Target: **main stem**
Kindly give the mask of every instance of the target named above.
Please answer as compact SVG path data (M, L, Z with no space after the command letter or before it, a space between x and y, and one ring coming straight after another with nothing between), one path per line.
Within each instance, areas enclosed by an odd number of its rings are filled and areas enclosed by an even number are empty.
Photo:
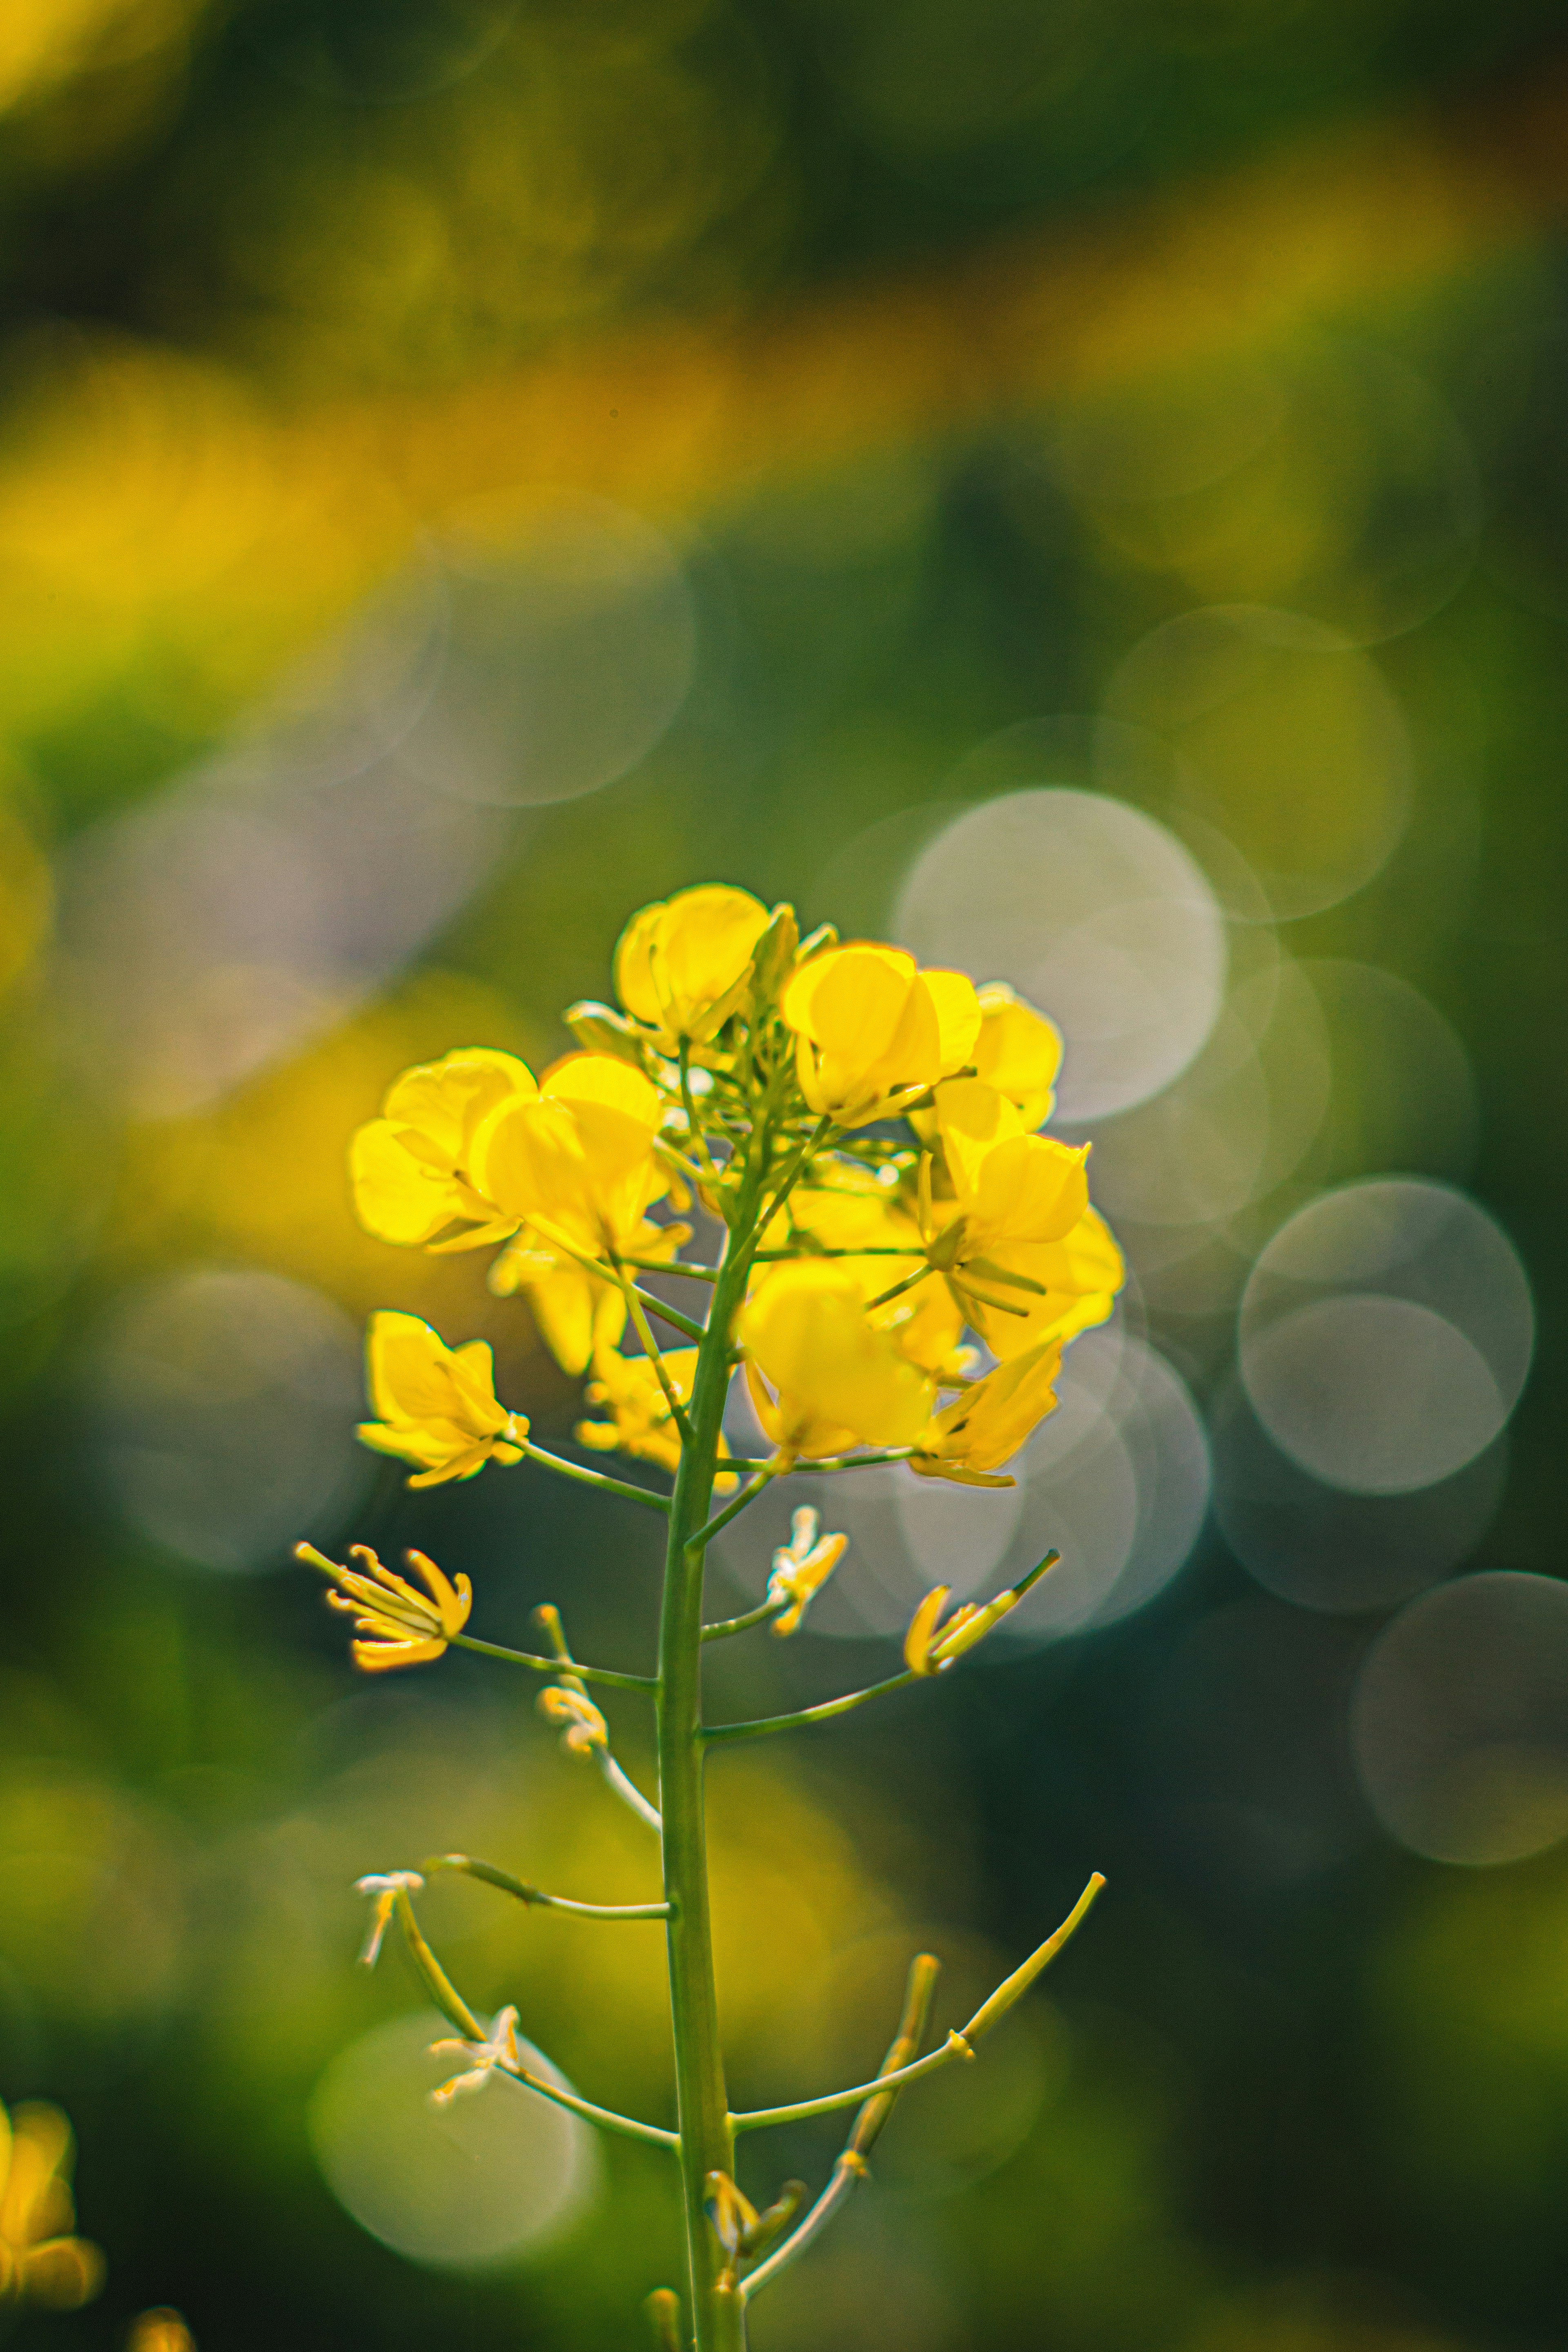
M704 2186L710 2170L733 2174L733 2147L719 2033L705 1839L700 1681L703 1560L686 1548L708 1520L730 1371L730 1336L747 1278L746 1249L763 1178L760 1138L736 1198L729 1250L720 1272L688 1410L691 1437L683 1446L671 1504L659 1643L658 1749L668 1950L684 2209L696 2352L739 2352L744 2342L743 2309L737 2295L720 2287L723 2253L706 2217Z

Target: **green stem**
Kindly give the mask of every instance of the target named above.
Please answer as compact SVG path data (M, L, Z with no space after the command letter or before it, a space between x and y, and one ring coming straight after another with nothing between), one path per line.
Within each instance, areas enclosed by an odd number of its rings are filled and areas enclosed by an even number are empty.
M807 1726L837 1717L875 1698L893 1693L923 1678L907 1670L879 1684L799 1711L708 1727L701 1736L710 1745Z
M524 1456L567 1478L644 1505L663 1513L670 1511L670 1500L652 1491L574 1464L538 1447L525 1440L521 1442Z
M557 1909L578 1916L605 1920L649 1920L668 1916L668 1904L614 1906L596 1905L551 1895L496 1867L469 1856L453 1853L428 1858L420 1867L426 1876L441 1869L459 1872L510 1895L526 1906Z
M787 1595L765 1601L752 1610L731 1619L705 1624L701 1632L701 1640L705 1643L728 1638L743 1633L783 1614L793 1604Z
M699 1555L704 1552L710 1541L762 1494L778 1473L775 1468L764 1465L727 1506L710 1518L688 1542L687 1550Z
M461 1633L445 1636L450 1644L480 1654L527 1667L532 1671L556 1676L561 1671L559 1662L492 1643ZM656 1693L658 1687L658 1678L636 1675L578 1664L572 1670L580 1679L613 1688Z
M724 2258L705 2210L706 2177L714 2170L733 2174L733 2152L719 2032L706 1856L700 1674L703 1554L698 1538L708 1519L730 1372L730 1331L746 1288L745 1243L754 1231L765 1139L759 1137L735 1202L732 1232L741 1238L721 1266L707 1331L700 1340L689 1411L692 1439L683 1445L672 1501L660 1624L658 1727L659 1801L663 1822L664 1892L670 1907L667 1933L683 2199L696 2352L736 2352L745 2340L740 2297L722 2279Z

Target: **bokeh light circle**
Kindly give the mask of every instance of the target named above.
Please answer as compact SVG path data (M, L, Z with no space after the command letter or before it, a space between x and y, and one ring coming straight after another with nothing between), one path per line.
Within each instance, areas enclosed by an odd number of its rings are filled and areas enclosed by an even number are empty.
M1214 605L1164 623L1131 651L1112 681L1106 707L1112 717L1159 734L1184 762L1183 803L1225 835L1258 877L1278 918L1291 919L1324 910L1364 886L1385 864L1404 832L1410 803L1410 752L1403 715L1373 663L1339 633L1300 614L1251 605Z
M1455 1864L1497 1864L1541 1852L1568 1834L1568 1586L1553 1579L1514 1571L1491 1571L1456 1580L1414 1601L1378 1639L1362 1670L1352 1705L1352 1735L1356 1765L1368 1802L1389 1834L1417 1855Z
M1497 1439L1523 1386L1534 1340L1530 1286L1512 1246L1480 1206L1448 1187L1415 1179L1377 1179L1341 1188L1309 1204L1278 1232L1258 1259L1241 1300L1239 1367L1250 1402L1276 1444L1323 1482L1363 1494L1394 1494L1428 1486L1458 1471Z
M363 1490L373 1472L353 1432L363 1407L360 1334L334 1304L306 1285L260 1271L196 1267L153 1282L121 1299L85 1363L83 1402L101 1475L121 1511L143 1535L196 1565L239 1572L275 1564L293 1538L325 1531Z
M320 2080L310 2100L308 2126L317 2162L333 2195L362 2227L410 2260L442 2268L485 2269L542 2252L564 2237L589 2211L599 2192L601 2165L592 2128L574 2114L503 2078L437 2108L428 2094L462 2067L460 2058L431 2055L431 2044L453 2031L436 2011L400 2016L374 2028L337 2055ZM546 2058L520 2037L519 2051L531 2071L563 2088L565 2080Z
M1280 1599L1317 1612L1352 1614L1387 1610L1447 1577L1479 1544L1496 1514L1507 1477L1507 1443L1495 1444L1453 1475L1420 1490L1395 1494L1354 1494L1320 1481L1275 1445L1258 1420L1237 1381L1226 1389L1211 1415L1215 1519L1232 1551L1258 1583Z
M1064 1119L1089 1119L1131 1108L1171 1083L1201 1050L1220 1012L1226 969L1226 927L1215 893L1187 850L1154 819L1106 795L1061 786L1008 793L966 812L924 848L910 872L896 911L896 936L929 964L957 966L980 980L1005 979L1057 1021L1067 1045L1058 1105Z
M552 803L592 793L626 772L658 742L686 697L696 656L696 612L684 568L668 541L645 520L599 499L543 493L527 503L476 513L444 545L449 612L445 663L425 708L399 747L402 762L430 785L472 802L508 807Z

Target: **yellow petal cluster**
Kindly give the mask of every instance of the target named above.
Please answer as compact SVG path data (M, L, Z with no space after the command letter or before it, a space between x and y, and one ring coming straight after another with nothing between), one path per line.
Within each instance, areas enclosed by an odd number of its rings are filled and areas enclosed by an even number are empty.
M914 1473L974 1486L1012 1486L1013 1477L994 1475L1001 1465L1010 1459L1057 1403L1055 1383L1060 1370L1062 1341L1048 1338L1013 1360L1002 1362L931 1419L909 1464Z
M354 1616L357 1638L351 1646L355 1664L371 1673L426 1663L439 1657L468 1622L473 1598L469 1580L459 1573L454 1584L425 1553L410 1549L405 1562L423 1580L425 1593L384 1566L375 1552L363 1545L350 1547L350 1558L361 1564L357 1570L332 1561L304 1542L295 1547L296 1556L331 1577L335 1588L327 1594L328 1605Z
M582 1372L598 1347L613 1344L625 1324L624 1300L589 1265L618 1256L668 1257L686 1236L686 1228L652 1223L646 1211L670 1190L670 1179L653 1149L666 1109L658 1091L641 1072L609 1055L584 1053L568 1055L547 1071L534 1097L517 1096L497 1104L476 1129L471 1150L475 1183L521 1234L490 1276L497 1292L524 1291L547 1343L568 1371Z
M960 972L920 970L912 957L892 947L856 942L816 954L799 965L784 987L779 1010L796 1038L796 1066L801 1091L808 1107L846 1129L896 1114L969 1062L980 1030L981 1012L973 983Z
M487 1113L508 1097L531 1098L538 1090L528 1066L509 1054L475 1047L451 1053L434 1064L415 1066L400 1076L385 1097L381 1116L357 1130L350 1148L350 1166L356 1212L365 1229L377 1237L401 1245L426 1245L455 1223L479 1228L463 1237L470 1246L504 1235L512 1227L476 1189L468 1172L473 1136Z
M1028 1129L1038 1129L1054 1108L1054 1088L1063 1053L1061 1034L1048 1018L1021 998L1004 982L984 984L976 992L982 1017L972 1057L976 1076L996 1089L1017 1109Z
M925 1263L925 1246L918 1223L894 1188L850 1164L827 1186L800 1186L791 1196L787 1218L781 1217L768 1236L770 1246L791 1244L804 1252L845 1253L841 1262L858 1279L873 1324L889 1333L910 1361L937 1380L962 1375L971 1357L962 1345L965 1316L945 1285L926 1281L879 1306L872 1303L918 1272Z
M75 2212L70 2185L73 2142L69 2124L58 2107L31 2103L17 2107L13 2117L0 2105L0 2316L17 2305L29 2303L72 2310L89 2301L101 2286L104 2266L99 2248L74 2235Z
M758 1415L768 1436L785 1454L820 1459L860 1444L896 1447L913 1443L928 1418L934 1385L868 1317L861 1281L843 1262L808 1258L775 1267L750 1298L740 1318L740 1338L748 1356L747 1377Z
M622 1005L638 1021L653 1028L664 1051L674 1052L681 1040L702 1043L711 1039L742 1002L752 971L754 950L770 920L769 910L746 890L713 884L689 889L643 908L627 923L616 950L613 978Z
M938 1087L934 1099L943 1159L953 1197L926 1203L930 1261L943 1271L970 1323L998 1358L1024 1355L1047 1338L1067 1340L1107 1318L1125 1276L1120 1250L1087 1197L1087 1147L1076 1150L1026 1129L1023 1114L983 1079L959 1079Z
M650 1356L626 1356L612 1347L595 1352L592 1378L584 1391L585 1401L608 1412L609 1421L583 1420L574 1432L580 1443L600 1452L616 1450L673 1472L680 1460L680 1434ZM662 1361L673 1391L682 1405L689 1402L697 1367L698 1349L691 1347L662 1351Z
M453 1350L420 1317L381 1310L371 1318L367 1349L369 1389L375 1419L358 1427L361 1440L376 1451L406 1460L417 1468L408 1485L422 1487L474 1475L489 1458L510 1464L521 1459L529 1422L501 1406L495 1396L491 1349L477 1339Z

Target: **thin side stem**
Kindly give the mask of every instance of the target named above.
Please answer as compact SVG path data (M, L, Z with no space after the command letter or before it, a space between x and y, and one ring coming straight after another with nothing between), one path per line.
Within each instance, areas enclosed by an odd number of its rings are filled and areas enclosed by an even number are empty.
M447 1635L449 1644L550 1675L560 1674L560 1662L492 1643L461 1633ZM659 1687L658 1678L633 1675L577 1664L572 1669L582 1680L614 1688L656 1694Z
M790 2236L748 2276L741 2292L747 2301L807 2249L823 2231L868 2171L869 2155L898 2099L898 2086L888 2087L888 2078L900 2074L918 2054L940 1966L934 1955L920 1954L910 1963L900 2023L878 2071L879 2090L863 2104L826 2188Z
M591 1750L595 1764L611 1792L658 1834L663 1825L657 1809L647 1801L616 1759L606 1741L595 1741ZM569 1647L560 1611L554 1603L541 1603L532 1613L563 1671L562 1680L583 1690L583 1674Z
M419 1867L427 1877L439 1870L457 1871L507 1893L528 1906L560 1910L577 1916L612 1921L660 1919L668 1916L668 1904L605 1906L553 1895L486 1863L462 1854L447 1854L426 1859Z
M607 1748L597 1748L595 1758L602 1777L612 1792L656 1834L662 1834L663 1822L659 1811L637 1786Z
M905 1671L882 1682L845 1696L800 1710L762 1718L709 1727L702 1735L707 1744L713 1745L808 1726L839 1717L868 1702L906 1687L920 1680L934 1680Z
M763 1602L747 1612L727 1620L703 1625L700 1639L705 1643L724 1639L742 1633L783 1614L793 1604L788 1595Z
M779 1473L774 1466L762 1468L730 1503L711 1518L689 1539L686 1548L688 1552L700 1556L716 1535L758 1497Z
M787 1200L814 1153L821 1149L834 1129L834 1120L826 1113L819 1119L817 1126L801 1145L787 1167L784 1175L756 1220L757 1232L764 1231Z
M417 1971L438 2008L464 2039L482 2046L489 2041L484 2026L451 1984L421 1932L405 1890L398 1891L397 1909L406 1948ZM601 2107L521 2067L497 2066L524 2087L615 2134L669 2147L679 2147L678 2135Z
M738 2133L770 2125L790 2122L825 2114L923 2078L957 2058L974 2059L978 2043L1030 1988L1072 1937L1106 1884L1103 1874L1095 1872L1064 1922L989 1997L962 2030L950 2032L944 2047L896 2071L890 2071L871 2083L817 2099L731 2116L731 2126Z
M690 1443L692 1433L684 1405L674 1385L649 1326L644 1305L644 1295L617 1263L616 1269L617 1279L631 1312L637 1331L651 1361L667 1406L684 1443Z
M895 1464L910 1459L914 1450L911 1446L825 1458L797 1458L791 1465L791 1469L806 1475L840 1473ZM773 1468L778 1459L775 1455L770 1463L750 1458L730 1457L725 1466L740 1472L751 1472ZM787 1475L776 1470L774 1475Z
M524 1439L521 1449L526 1457L574 1482L637 1502L665 1514L670 1510L670 1500L650 1490L573 1463L542 1449Z

